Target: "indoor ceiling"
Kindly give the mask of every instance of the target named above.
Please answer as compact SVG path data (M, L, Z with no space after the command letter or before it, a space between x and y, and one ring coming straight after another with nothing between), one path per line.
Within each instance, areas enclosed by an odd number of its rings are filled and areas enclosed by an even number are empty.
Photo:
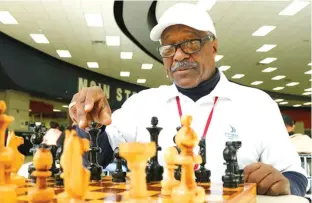
M137 84L137 79L146 79L146 83L139 84L148 87L157 87L161 85L171 83L165 73L161 63L155 60L140 49L121 31L116 23L113 10L114 0L32 0L28 1L2 0L0 4L0 11L8 11L16 20L19 24L6 24L0 23L0 31L18 40L59 59L86 69L124 81ZM253 86L267 91L300 96L310 97L307 92L311 92L311 74L304 74L311 70L311 3L293 16L283 16L278 14L293 1L228 1L218 0L209 12L215 24L219 41L219 55L223 55L222 59L217 62L217 66L232 66L224 72L229 79L238 83L249 86L255 81L262 81L262 84ZM102 27L88 27L84 14L100 14L102 21ZM156 19L167 8L178 1L167 1L163 0L157 2L156 13ZM251 36L257 29L265 25L277 27L267 35L262 37ZM29 34L44 34L50 43L44 44L36 43ZM106 36L120 36L120 46L107 46ZM273 44L277 46L268 52L257 52L256 50L265 44ZM72 58L61 58L55 50L68 50ZM133 52L133 59L120 59L120 52ZM268 57L273 57L278 59L270 64L258 64L261 60ZM310 105L305 101L298 99L288 100L288 105L302 104ZM88 68L87 62L95 62L99 63L99 68ZM265 73L261 71L269 67L276 67L276 71ZM131 72L129 77L120 77L121 70ZM141 65L146 64L153 64L152 69L142 69ZM244 78L236 79L231 78L236 74L244 74ZM272 80L272 78L280 75L286 77L279 80ZM294 86L286 86L291 82L299 82ZM280 90L272 90L277 87L285 87ZM198 3L194 0L188 2Z

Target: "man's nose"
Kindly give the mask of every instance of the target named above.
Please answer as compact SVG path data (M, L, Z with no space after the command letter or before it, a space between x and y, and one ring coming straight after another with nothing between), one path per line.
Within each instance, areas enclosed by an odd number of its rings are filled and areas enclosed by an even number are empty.
M189 54L184 53L180 47L178 47L176 51L174 56L173 57L174 61L183 61L184 59L188 59L190 57Z

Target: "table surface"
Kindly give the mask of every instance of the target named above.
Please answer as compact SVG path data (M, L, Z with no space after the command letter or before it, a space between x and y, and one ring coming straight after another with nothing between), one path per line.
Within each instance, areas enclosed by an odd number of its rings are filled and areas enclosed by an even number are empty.
M309 203L309 201L305 198L300 197L292 195L276 196L269 196L257 195L257 203Z

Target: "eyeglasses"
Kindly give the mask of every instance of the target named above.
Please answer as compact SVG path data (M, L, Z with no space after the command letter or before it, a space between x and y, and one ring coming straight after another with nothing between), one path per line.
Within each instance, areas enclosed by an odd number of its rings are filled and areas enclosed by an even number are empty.
M215 39L214 35L209 35L199 39L195 39L184 41L180 43L176 44L165 45L158 48L158 50L160 54L163 58L166 58L174 56L178 47L180 47L182 51L186 54L193 54L199 51L200 51L201 48L204 41L212 41Z

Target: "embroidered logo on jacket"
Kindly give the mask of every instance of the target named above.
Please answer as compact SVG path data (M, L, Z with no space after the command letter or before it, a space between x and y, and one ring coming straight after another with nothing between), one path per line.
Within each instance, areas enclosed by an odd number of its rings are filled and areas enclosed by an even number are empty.
M228 132L225 133L225 136L230 140L235 140L239 137L235 127L234 127L230 125L229 126Z

